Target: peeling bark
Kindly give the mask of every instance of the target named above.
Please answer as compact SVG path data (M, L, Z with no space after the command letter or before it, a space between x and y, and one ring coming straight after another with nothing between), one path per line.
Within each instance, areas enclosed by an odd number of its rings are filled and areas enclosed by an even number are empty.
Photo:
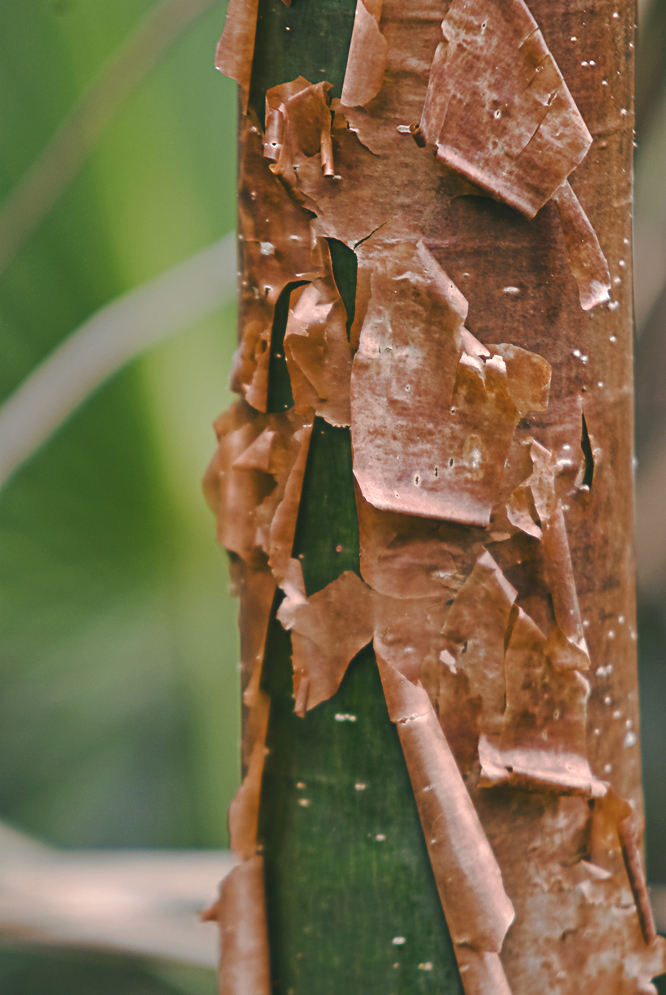
M347 62L341 97L342 104L351 107L366 106L377 94L380 88L386 65L387 51L387 43L380 29L382 0L357 0L353 32Z
M560 211L570 264L579 287L582 308L587 310L609 299L610 273L595 233L566 178L586 156L593 140L536 23L523 0L514 0L498 5L486 0L453 0L442 24L443 41L436 50L418 134L436 146L438 159L480 187L531 218L553 197Z
M336 427L349 426L351 418L349 390L352 354L346 327L347 314L333 277L329 249L321 248L325 259L325 275L292 294L284 342L285 354L296 412L306 415L310 409Z
M362 950L330 952L327 909L339 906L311 880L301 893L284 884L275 850L276 819L303 819L311 799L269 813L267 800L310 789L305 779L277 785L275 772L290 752L278 729L315 730L335 721L335 755L357 762L342 744L343 730L374 713L362 750L395 741L367 700L358 714L342 708L370 643L414 797L403 802L421 821L421 891L435 884L448 930L438 932L441 960L414 963L442 990L473 995L653 991L649 978L666 969L664 943L656 937L642 865L631 528L631 292L623 281L630 250L632 9L600 0L587 12L544 0L451 0L422 0L408 11L399 0L357 0L348 53L330 78L309 82L293 52L293 75L267 87L264 108L242 105L240 182L241 289L240 340L231 383L243 398L215 423L219 444L204 485L241 594L245 778L230 811L231 844L241 860L217 910L231 953L221 966L224 995L264 990L269 968L275 991L390 990L404 957L364 933ZM218 64L250 93L250 7L231 6ZM295 959L284 959L279 945L290 930L274 912L278 882L305 925L289 935ZM275 676L284 655L290 655L294 711L302 727L289 726ZM421 913L395 907L376 914L404 915L414 933L425 932ZM375 872L358 897L371 907L384 878ZM315 472L326 452L337 465L317 492ZM320 528L325 555L315 563L307 544ZM348 866L365 867L358 835L350 845ZM242 930L256 923L252 964ZM355 266L336 270L333 247ZM444 964L452 943L458 977ZM268 918L260 885L265 859ZM311 501L315 491L322 501L320 523ZM408 937L397 932L390 944L401 949ZM385 832L362 835L383 845Z
M466 991L489 991L492 981L499 982L499 991L506 985L498 955L515 913L503 886L501 873L425 689L414 685L378 654L378 662L391 719L396 723L417 802L432 866L454 946L461 967Z
M313 85L301 76L294 80L272 88L266 93L266 106L264 156L273 161L270 169L290 187L298 187L294 161L298 155L310 157L319 155L323 174L331 177L334 173L330 130L331 122L327 96L332 84L325 82Z

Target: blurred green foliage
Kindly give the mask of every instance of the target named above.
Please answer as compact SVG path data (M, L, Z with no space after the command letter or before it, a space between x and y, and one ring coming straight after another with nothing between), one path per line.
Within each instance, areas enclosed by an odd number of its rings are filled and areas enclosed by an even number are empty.
M148 353L108 382L0 492L0 816L56 844L68 846L225 846L226 808L238 781L238 700L234 606L228 598L225 559L213 540L214 526L198 485L215 440L209 423L228 403L226 384L235 335L232 306ZM121 108L82 171L0 279L0 390L5 397L49 350L100 306L233 229L235 213L235 86L213 69L213 51L223 23L224 5L214 4L184 32ZM47 142L76 99L153 4L141 0L23 0L0 4L0 200L4 199Z
M140 962L126 963L101 955L13 951L4 953L0 959L0 984L5 995L34 995L46 991L51 995L142 995L213 995L215 987L214 978L211 985L210 973L189 968L186 976L181 972L173 978L157 976Z

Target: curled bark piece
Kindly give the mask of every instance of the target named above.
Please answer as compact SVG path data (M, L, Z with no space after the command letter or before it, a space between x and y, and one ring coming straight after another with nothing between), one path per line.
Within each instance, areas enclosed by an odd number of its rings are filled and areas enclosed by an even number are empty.
M525 483L531 489L537 513L541 520L547 519L553 514L556 504L556 500L554 484L554 476L553 455L551 451L532 438L528 442L530 453L531 471Z
M602 797L607 787L592 774L586 754L586 707L590 686L583 676L574 670L564 670L554 667L546 654L546 640L542 632L522 609L516 608L505 656L506 708L500 740L482 735L479 744L479 757L481 762L482 786L488 787L504 783L536 790L551 790L582 794L589 797Z
M552 600L555 624L549 631L546 652L556 666L588 670L590 661L580 611L562 502L557 498L555 488L555 461L551 451L532 440L530 446L532 471L523 484L514 491L507 502L507 515L510 521L524 532L542 540L545 573Z
M276 544L292 546L296 525L297 510L312 426L312 415L301 417L291 409L286 414L268 416L270 426L264 431L273 433L270 452L269 473L275 482L275 487L267 496L257 510L258 542L266 554L272 554Z
M640 849L640 838L642 834L642 824L633 805L611 789L604 798L595 803L591 829L591 848L593 855L601 862L607 860L615 845L619 842L624 866L634 900L642 934L646 944L651 946L657 935Z
M357 0L354 24L340 102L348 107L365 106L377 95L381 86L387 59L388 45L379 28L383 0Z
M499 6L487 0L454 0L441 26L444 37L433 62L420 126L428 141L437 146L437 157L485 190L531 217L547 202L588 152L592 139L536 23L523 0L508 0Z
M590 310L599 304L609 300L611 284L608 264L599 244L598 238L568 181L564 181L552 197L558 209L569 265L578 285L582 310Z
M657 933L640 851L639 838L639 824L635 813L633 809L618 823L618 835L628 877L636 905L641 928L646 944L652 944L656 938Z
M377 508L412 514L454 519L442 486L444 467L438 437L441 430L441 407L453 393L455 369L461 346L461 330L468 305L423 244L399 244L372 276L372 295L361 334L360 346L353 363L351 393L354 472L364 497Z
M246 860L257 852L257 834L261 788L266 751L265 743L270 707L270 699L259 690L244 731L244 737L252 743L247 772L229 807L229 826L230 846L236 855Z
M419 599L445 595L448 599L460 588L480 551L483 533L476 535L467 528L454 523L434 521L378 510L366 501L357 486L356 497L359 522L361 575L368 585L380 594L393 598Z
M436 705L441 725L461 771L466 774L476 767L480 734L498 735L502 727L505 708L504 646L507 627L516 591L507 581L489 553L483 550L451 605L443 629L437 676L431 698Z
M232 555L230 559L230 574L232 581L232 593L240 599L239 625L241 630L241 674L243 694L243 704L250 709L254 706L260 695L259 685L269 621L276 588L275 579L265 562L256 567ZM243 753L243 764L248 763L248 757Z
M442 24L444 39L434 55L419 133L437 148L437 158L492 195L531 218L551 197L558 205L570 267L579 287L581 305L585 311L610 298L610 274L596 235L566 178L585 156L593 141L536 23L523 0L514 0L498 5L486 0L454 0Z
M234 867L221 884L219 901L203 915L204 921L217 921L220 928L221 955L220 959L219 990L220 995L271 995L268 933L265 903L263 858L257 854Z
M447 432L450 453L448 463L460 504L465 504L472 519L478 524L488 525L493 507L498 498L506 464L517 424L528 411L541 411L547 408L551 376L551 367L542 357L515 346L506 344L482 346L468 332L466 342L458 368Z
M278 617L284 628L292 632L295 710L300 716L332 696L338 689L348 665L360 650L371 641L374 629L373 597L371 591L356 574L346 571L326 587L307 598L300 599L293 595L287 596L280 607Z
M258 0L229 0L224 28L215 52L215 67L226 76L236 81L241 89L241 104L243 113L247 113L254 50L258 8Z
M547 404L551 367L542 358L512 345L484 347L462 325L466 312L466 302L421 242L417 247L406 243L394 247L391 255L372 274L372 293L352 371L352 435L355 475L365 499L377 508L477 525L487 525L499 493L505 464L517 422L530 409L542 410Z
M509 538L488 544L488 549L498 563L505 577L517 591L516 605L521 607L543 633L550 633L556 624L553 611L552 600L546 577L545 563L542 543L520 531Z
M307 420L294 435L293 442L296 449L294 459L289 466L281 499L271 519L268 539L269 565L278 583L281 585L291 566L291 558L309 449L313 420Z
M296 411L304 415L311 409L334 426L348 426L350 422L349 384L351 372L352 355L346 328L347 314L330 271L328 276L317 280L298 291L292 297L284 343L285 353Z
M242 277L240 282L239 321L240 342L234 357L230 385L232 390L242 395L251 406L263 412L267 411L269 368L276 304L292 284L324 274L313 254L309 213L293 201L278 178L272 174L263 153L261 130L255 114L251 112L240 120L240 139L244 144L245 153L239 165L239 267Z
M285 550L290 557L312 421L312 414L307 420L291 410L284 414L270 415L253 414L246 402L238 401L215 422L218 439L218 448L206 474L205 489L209 501L218 518L218 539L224 547L248 562L263 564L270 553L276 563ZM280 508L286 496L286 507Z
M252 447L264 430L267 419L254 420L247 405L240 401L233 405L215 421L214 427L218 440L218 446L204 477L204 490L209 506L216 516L218 525L217 538L221 545L248 562L261 560L258 550L256 513L263 500L274 488L274 482L268 473L259 467L234 466L236 460Z
M542 533L533 497L529 488L521 485L512 492L506 504L506 512L509 522L516 528L535 539L542 539Z
M293 163L299 154L310 157L320 154L322 172L327 176L333 176L334 172L331 136L331 113L327 96L332 84L325 82L312 84L300 75L295 80L270 88L266 93L266 129L264 147L264 156L272 161L270 169L292 189L297 187L297 178Z
M511 995L511 991L498 953L481 951L460 945L456 945L455 949L461 980L463 984L465 995Z
M531 411L545 411L548 406L552 372L550 364L541 356L513 344L501 343L488 345L487 350L492 358L485 360L492 365L492 360L498 357L503 361L506 372L506 380L507 390L521 418Z
M502 726L505 704L504 645L510 615L516 596L516 590L507 582L497 564L488 552L484 551L479 557L471 573L457 594L451 606L443 633L447 658L443 662L447 664L442 670L442 682L440 686L440 712L446 727L447 697L447 686L460 671L467 677L470 698L481 701L477 728L490 735L499 733Z
M378 663L391 720L396 724L415 796L439 894L457 955L462 951L462 963L469 963L468 949L480 954L498 954L514 915L513 908L503 886L501 873L452 754L440 727L428 696L423 688L412 683L378 655ZM490 988L476 989L490 995Z
M544 553L548 580L552 598L556 622L559 631L551 641L549 647L549 655L556 665L562 667L568 666L586 670L589 666L589 653L584 635L571 559L562 503L558 501L554 512L542 524ZM559 638L560 632L564 639Z

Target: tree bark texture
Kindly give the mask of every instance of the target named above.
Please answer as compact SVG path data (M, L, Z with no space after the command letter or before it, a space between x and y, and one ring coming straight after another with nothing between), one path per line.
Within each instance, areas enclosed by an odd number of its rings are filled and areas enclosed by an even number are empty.
M633 7L629 2L524 0L321 0L231 0L216 65L239 83L241 96L239 169L240 341L231 380L240 400L216 422L219 444L205 483L241 600L245 778L230 811L231 843L239 858L214 910L222 931L221 991L226 995L434 992L473 995L654 991L649 979L665 970L663 942L656 937L643 872L632 537L632 329L631 254Z

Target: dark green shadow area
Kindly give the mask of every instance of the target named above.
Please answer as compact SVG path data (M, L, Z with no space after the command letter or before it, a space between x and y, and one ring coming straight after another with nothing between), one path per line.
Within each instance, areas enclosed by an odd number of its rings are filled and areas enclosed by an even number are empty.
M359 535L353 481L351 441L348 429L334 427L318 416L314 421L295 538L293 554L301 559L307 595L311 595L333 581L344 571L351 570L359 574Z
M266 90L301 75L314 84L327 80L333 85L331 96L340 96L355 13L356 0L293 0L291 7L286 7L281 0L260 0L250 94L250 102L263 122Z
M664 791L664 758L666 754L666 724L663 719L666 709L666 668L664 664L664 647L666 643L666 615L661 605L643 603L638 612L638 642L641 731L641 754L645 795L646 823L645 839L648 882L663 885L666 881L666 795ZM666 975L660 992L666 994Z
M355 500L350 429L333 427L322 418L318 417L314 421L294 542L293 555L301 559L306 590L308 596L326 586L348 569L360 575L358 523ZM357 272L357 260L354 252L338 240L328 239L334 277L347 312L347 330L349 334L354 315Z
M284 351L284 340L288 318L291 293L299 287L303 286L306 281L296 281L285 286L279 295L275 306L271 336L267 400L267 411L271 413L281 413L293 406L294 402L290 379Z
M0 951L0 989L4 995L36 995L40 992L47 992L51 995L147 995L183 995L183 990L156 978L150 972L150 966L137 959L123 958L82 951L53 950L5 949ZM194 968L193 975L201 974L207 980L208 973ZM214 980L210 971L210 991L213 995L215 988Z
M260 828L266 862L268 910L275 995L427 995L461 995L462 990L395 725L389 719L373 652L368 646L352 663L338 693L301 719L293 714L289 634L275 621L268 638L265 688L272 698Z
M327 238L334 276L347 313L347 320L346 324L348 338L355 315L355 296L357 280L358 262L356 253L344 243L334 238Z

